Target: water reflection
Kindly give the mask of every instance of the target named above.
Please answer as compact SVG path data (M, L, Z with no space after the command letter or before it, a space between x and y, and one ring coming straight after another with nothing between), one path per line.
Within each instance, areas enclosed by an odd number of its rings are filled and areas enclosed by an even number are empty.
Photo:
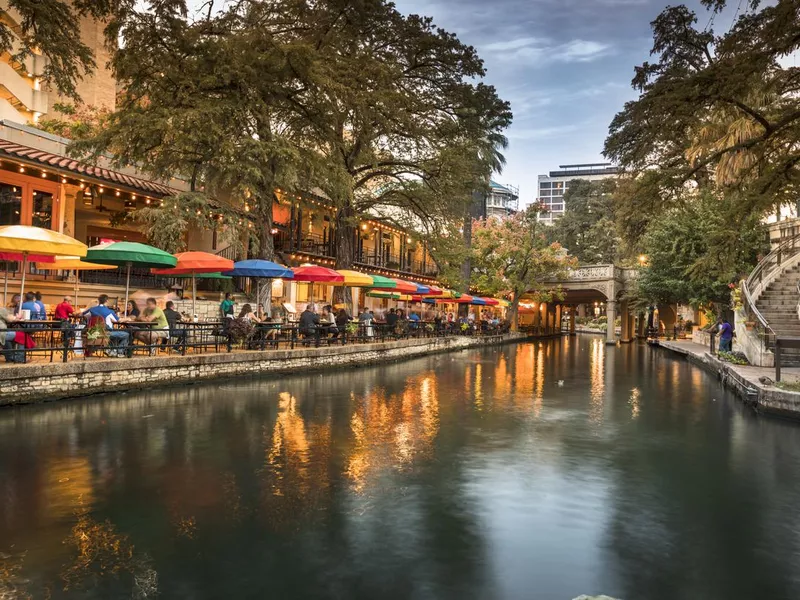
M373 369L182 388L3 411L0 422L0 597L121 598L144 597L431 598L569 598L596 591L624 598L800 598L795 572L800 560L800 535L789 516L800 501L800 442L793 424L754 419L697 369L642 347L607 348L601 338L580 337L562 342L534 343L438 356Z

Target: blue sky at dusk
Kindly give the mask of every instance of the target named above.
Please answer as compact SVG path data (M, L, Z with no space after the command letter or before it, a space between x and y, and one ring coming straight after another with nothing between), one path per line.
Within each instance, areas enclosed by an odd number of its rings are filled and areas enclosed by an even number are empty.
M395 0L401 12L431 15L438 25L458 35L461 40L476 47L488 70L487 81L496 86L501 97L512 102L514 123L507 133L511 144L506 154L508 164L503 174L494 176L499 181L519 186L521 201L528 203L535 199L537 175L557 169L558 165L602 161L601 151L610 121L627 100L636 98L630 85L634 66L648 59L652 41L650 23L667 5L680 3L661 0L433 0ZM712 25L715 30L724 31L729 29L736 6L716 17ZM685 3L696 10L701 28L707 25L710 16L697 0Z

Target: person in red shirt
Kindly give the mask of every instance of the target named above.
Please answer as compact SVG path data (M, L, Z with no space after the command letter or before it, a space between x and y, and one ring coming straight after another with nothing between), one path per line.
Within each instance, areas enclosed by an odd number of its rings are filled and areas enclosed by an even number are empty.
M55 313L54 315L56 320L68 320L75 311L71 303L71 297L67 296L63 298L63 301L56 306Z

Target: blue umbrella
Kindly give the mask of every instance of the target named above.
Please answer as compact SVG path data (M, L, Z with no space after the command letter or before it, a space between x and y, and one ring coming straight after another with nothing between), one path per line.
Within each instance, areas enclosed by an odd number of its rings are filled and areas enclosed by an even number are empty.
M230 271L225 272L224 275L240 277L269 278L293 279L294 275L293 271L287 267L281 265L270 261L258 259L251 259L234 263L234 269Z
M415 282L411 282L414 283L417 287L417 289L416 294L425 295L430 293L431 292L431 288L427 286Z
M234 263L234 269L223 273L226 275L240 277L249 277L256 278L257 288L256 302L260 301L260 279L294 279L294 272L289 268L281 265L277 263L261 259L251 259L249 260L239 261Z
M483 306L487 305L486 301L480 298L476 297L474 297L470 304L479 306Z

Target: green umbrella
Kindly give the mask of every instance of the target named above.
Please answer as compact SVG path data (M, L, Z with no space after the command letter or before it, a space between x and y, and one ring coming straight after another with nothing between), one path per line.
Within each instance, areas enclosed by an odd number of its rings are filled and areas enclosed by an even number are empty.
M100 264L126 267L125 311L128 302L131 266L135 266L143 268L173 268L177 263L176 257L158 248L135 242L112 242L94 246L88 249L85 261Z
M373 279L373 285L369 286L373 289L394 289L397 287L397 283L393 280L382 276L370 274Z

